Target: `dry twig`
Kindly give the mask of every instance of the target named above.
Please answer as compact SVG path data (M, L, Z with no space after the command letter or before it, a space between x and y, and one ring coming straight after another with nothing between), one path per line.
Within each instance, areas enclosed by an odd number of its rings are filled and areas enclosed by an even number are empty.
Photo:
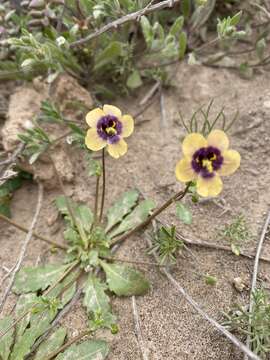
M149 358L147 354L147 349L146 351L145 346L141 329L139 315L137 310L136 297L132 295L131 300L134 320L135 330L136 335L140 349L142 357L143 360L148 360Z
M262 250L263 243L267 233L270 222L270 210L269 212L263 228L258 244L255 258L253 271L251 287L250 292L250 296L249 313L251 313L253 309L254 303L253 298L253 294L256 288L257 279L260 255ZM251 341L249 334L247 337L246 343L247 347L249 347L250 349ZM247 333L250 333L251 328L250 330L251 325L249 323L249 332ZM243 358L247 359L247 355Z
M33 232L36 225L41 208L43 200L43 185L40 183L38 183L38 197L36 209L31 225L24 241L18 260L17 259L16 265L12 272L11 278L9 283L1 300L0 305L0 310L1 312L6 301L10 291L13 285L14 280L17 273L20 269L25 256L26 251L29 243L33 235Z
M107 24L99 29L95 32L85 37L70 44L70 47L76 47L78 46L86 43L106 32L110 30L115 29L124 24L131 21L137 21L143 16L156 11L159 10L166 8L171 7L175 4L180 2L180 0L166 0L158 3L154 5L149 6L149 4L144 8L135 12L126 15L114 21Z

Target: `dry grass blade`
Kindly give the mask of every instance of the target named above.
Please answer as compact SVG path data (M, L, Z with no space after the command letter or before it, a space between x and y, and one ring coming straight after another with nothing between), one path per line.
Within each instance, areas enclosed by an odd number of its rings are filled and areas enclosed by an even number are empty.
M253 308L254 304L253 294L256 289L257 278L258 272L259 262L260 256L262 249L263 243L266 236L267 232L270 222L270 210L269 212L265 222L260 238L258 244L255 258L253 271L251 287L250 292L250 296L249 313L252 313ZM250 337L248 334L246 344L250 349L251 341ZM251 328L250 324L249 327L249 331L250 333ZM244 359L247 359L247 356L245 356Z
M162 268L161 270L165 275L171 283L177 290L194 309L206 320L214 327L225 336L237 347L248 356L251 360L262 360L258 356L251 351L247 346L240 341L231 333L225 328L212 318L205 312L201 308L185 290L174 278L171 274L166 268ZM151 238L147 238L148 247L152 247L152 243L150 239ZM154 252L152 252L157 262L158 260L158 255Z
M136 299L135 295L134 297L133 295L131 299L132 304L133 314L134 319L135 331L140 349L142 357L143 360L149 360L146 349L145 348L143 337L141 329L139 316L137 308Z
M20 269L25 256L26 251L29 243L33 235L34 229L36 225L40 212L42 206L43 198L43 185L40 183L38 183L38 197L36 209L31 225L24 241L21 249L19 257L17 260L16 265L13 270L12 273L11 278L2 298L0 304L0 310L1 312L3 308L13 284L15 277L17 273Z

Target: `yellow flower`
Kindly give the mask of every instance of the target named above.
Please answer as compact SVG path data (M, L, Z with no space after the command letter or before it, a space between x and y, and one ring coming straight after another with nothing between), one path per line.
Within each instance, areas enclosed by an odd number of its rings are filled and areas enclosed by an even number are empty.
M223 184L220 176L225 176L230 175L235 172L240 165L241 158L239 153L234 150L229 150L229 140L226 134L220 130L212 130L206 140L200 133L191 133L185 138L182 144L182 150L185 157L177 163L175 171L177 179L182 182L197 181L197 193L203 197L216 196L222 191Z
M103 109L97 108L89 112L86 116L86 121L90 128L87 132L85 143L88 148L93 151L97 151L102 149L107 146L109 154L114 158L118 158L127 152L127 143L122 139L130 136L134 129L134 119L129 115L122 115L121 110L114 106L110 105L104 105Z

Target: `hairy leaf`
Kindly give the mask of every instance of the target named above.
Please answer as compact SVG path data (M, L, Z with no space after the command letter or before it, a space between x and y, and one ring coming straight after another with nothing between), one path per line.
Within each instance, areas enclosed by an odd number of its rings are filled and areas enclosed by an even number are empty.
M185 224L190 225L192 222L192 215L188 208L183 204L179 202L179 203L176 204L176 214L179 219Z
M111 238L115 237L115 236L128 231L133 228L140 224L142 222L146 220L150 212L155 208L155 204L154 201L150 200L145 200L139 204L130 214L125 217L118 227L111 232L110 235Z
M52 335L50 335L48 339L41 344L34 358L34 360L39 360L44 358L50 354L51 353L55 351L60 347L61 347L64 342L67 332L68 331L64 328L60 328L55 331Z
M45 290L49 286L58 280L60 277L70 265L54 265L50 264L52 265L47 265L43 267L27 267L22 269L16 276L13 288L13 293L19 294L38 291L39 290Z
M8 360L10 352L10 349L13 342L14 332L14 326L13 328L9 330L9 331L5 336L0 339L0 359L3 360ZM1 332L3 332L9 328L9 327L13 322L13 320L11 316L8 316L0 320L0 328Z
M67 350L60 354L56 357L56 360L102 360L106 358L109 352L109 347L107 343L107 342L100 340L90 340L79 344L80 345L74 345L70 346Z
M125 192L121 197L107 212L107 217L108 221L107 225L106 230L107 231L122 220L124 216L128 214L135 205L138 199L139 195L138 191L136 190L130 190L132 191Z
M150 286L148 280L144 277L142 273L132 268L125 265L111 264L102 261L101 265L106 274L107 282L109 286L109 289L119 296L124 296L143 295L149 290Z

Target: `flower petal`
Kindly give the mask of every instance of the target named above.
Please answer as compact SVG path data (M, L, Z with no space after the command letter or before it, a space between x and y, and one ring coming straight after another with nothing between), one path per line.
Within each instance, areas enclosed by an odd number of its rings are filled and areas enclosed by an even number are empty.
M207 142L206 140L201 134L197 133L192 133L188 135L187 135L182 144L182 148L183 154L187 157L192 157L197 150L203 147L205 147L207 146Z
M197 174L194 171L191 164L191 159L189 158L183 158L178 162L176 166L175 173L177 179L182 182L186 182L191 181L197 178Z
M216 130L211 131L207 138L208 146L212 146L218 149L222 152L228 149L229 145L229 140L227 136L224 131L216 129Z
M218 172L220 175L225 176L233 174L237 169L240 165L241 157L239 153L237 151L233 150L227 150L222 154L223 158L223 163L220 170Z
M122 128L122 137L128 137L133 133L134 129L134 122L133 118L129 115L125 115L120 119L120 123L121 121L123 127Z
M111 156L117 159L118 158L123 155L127 152L127 143L122 139L119 140L119 141L113 144L109 144L108 147L108 151Z
M97 123L100 119L101 118L105 115L104 111L99 108L97 108L87 113L86 117L86 121L89 126L92 127L96 127Z
M222 181L219 175L215 173L215 176L211 178L204 178L200 176L199 177L197 183L197 191L200 196L205 197L212 196L216 196L222 191L223 185Z
M96 129L90 128L87 132L85 140L85 143L88 148L93 151L97 151L100 150L106 146L107 142L101 138L98 134Z
M119 119L121 118L122 114L120 109L115 106L111 105L104 105L103 108L104 113L107 115L112 115Z

